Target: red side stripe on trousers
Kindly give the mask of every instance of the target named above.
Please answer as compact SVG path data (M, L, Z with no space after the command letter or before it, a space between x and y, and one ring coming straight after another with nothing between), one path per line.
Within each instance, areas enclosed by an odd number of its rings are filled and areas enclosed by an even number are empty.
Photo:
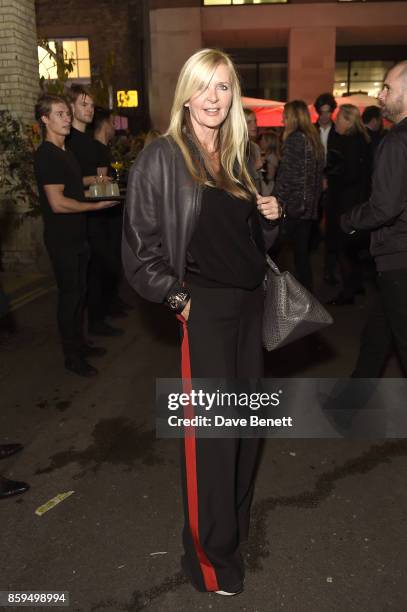
M193 541L207 591L215 591L219 590L216 574L213 566L207 557L200 543L199 536L198 493L197 473L196 462L196 448L195 427L186 427L184 431L185 457L189 523ZM189 343L188 331L186 321L181 315L177 315L183 326L183 337L181 349L181 367L184 393L190 394L192 390L191 371ZM190 403L184 409L184 418L192 418L194 415L194 409Z

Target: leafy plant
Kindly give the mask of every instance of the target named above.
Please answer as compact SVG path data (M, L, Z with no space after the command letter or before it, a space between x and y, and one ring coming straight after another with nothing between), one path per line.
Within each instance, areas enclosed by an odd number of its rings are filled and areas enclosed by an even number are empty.
M21 121L17 119L8 111L0 111L0 200L5 208L26 215L38 216L40 214L39 201L33 166L33 157L35 146L39 140L39 134L36 126L26 127Z
M69 75L73 72L75 65L75 60L73 57L69 57L67 52L64 50L60 41L55 41L55 49L52 48L49 40L45 39L40 39L37 44L44 49L47 53L46 59L52 59L55 63L57 71L57 79L46 78L43 76L40 77L40 86L43 91L52 94L64 96Z

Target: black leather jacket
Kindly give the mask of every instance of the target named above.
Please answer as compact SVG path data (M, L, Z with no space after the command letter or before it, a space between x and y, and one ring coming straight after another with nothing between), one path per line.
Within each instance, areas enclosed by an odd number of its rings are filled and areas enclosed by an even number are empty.
M370 252L376 260L379 269L389 269L394 261L394 256L398 253L404 268L407 258L407 117L392 128L379 145L375 156L371 195L369 200L342 216L341 221L342 229L347 233L353 230L372 230ZM386 262L388 258L390 265Z
M130 284L140 295L153 302L163 302L169 294L181 288L186 266L187 251L200 211L202 195L202 188L190 175L180 149L170 137L160 137L140 153L129 172L123 227L122 257L125 274ZM269 247L276 236L278 229L274 223L270 223L260 215L263 236L255 235L251 236L262 251Z

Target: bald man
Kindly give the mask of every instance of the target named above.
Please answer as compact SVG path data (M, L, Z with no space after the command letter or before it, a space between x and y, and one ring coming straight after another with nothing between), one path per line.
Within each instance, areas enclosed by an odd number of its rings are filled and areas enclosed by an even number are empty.
M358 378L371 378L380 376L391 349L395 346L405 375L407 375L407 61L403 61L391 68L386 76L379 98L382 109L383 116L395 124L379 145L376 153L372 185L372 191L369 200L345 214L341 220L342 228L346 233L351 234L359 230L368 230L372 231L370 249L376 263L378 291L377 301L370 313L361 338L360 351L356 367L352 376Z

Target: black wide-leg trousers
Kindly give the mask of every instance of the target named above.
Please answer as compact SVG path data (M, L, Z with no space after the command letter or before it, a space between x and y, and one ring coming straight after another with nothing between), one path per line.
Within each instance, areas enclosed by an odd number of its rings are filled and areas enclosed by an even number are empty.
M59 247L55 245L46 245L53 268L58 290L58 303L57 316L59 332L65 358L71 358L79 356L85 343L83 331L84 319L84 310L86 302L88 264L89 264L89 247L86 243L82 245L69 247Z
M243 589L244 567L239 548L240 543L247 538L250 518L250 507L253 495L260 440L252 438L203 438L187 435L181 442L181 471L185 517L183 540L185 554L182 559L183 568L193 584L200 591L226 590L231 593ZM263 374L263 356L261 333L264 293L262 287L249 291L231 288L205 288L194 285L188 287L191 294L191 307L188 322L183 322L182 356L183 360L183 377L189 364L192 381L196 378L224 378L235 379L260 378Z

